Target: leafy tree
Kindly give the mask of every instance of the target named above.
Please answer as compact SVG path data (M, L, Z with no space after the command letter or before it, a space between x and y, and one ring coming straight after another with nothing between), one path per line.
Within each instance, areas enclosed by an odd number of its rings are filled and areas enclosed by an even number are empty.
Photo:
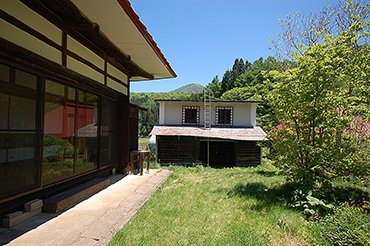
M203 97L203 92L171 92L167 93L130 93L130 102L141 107L148 109L147 111L139 111L139 134L145 136L149 135L154 125L158 124L159 118L159 106L157 102L154 101L157 99L176 99L197 100L201 100Z
M255 89L255 87L238 87L233 89L232 89L224 93L221 98L222 100L245 101L250 100L248 101L257 100L261 100L261 95L260 97Z
M255 61L250 65L248 69L244 71L244 73L239 76L238 77L235 82L235 86L240 87L250 86L254 86L258 84L262 84L264 80L264 78L261 72L264 71L268 71L269 69L269 63L271 63L267 60L264 60L261 56L261 58Z
M246 60L245 64L242 58L240 59L236 58L233 65L231 72L232 76L232 81L235 83L236 80L244 73L248 70L251 64L247 61Z
M233 88L234 86L234 81L232 79L232 75L230 70L227 70L224 74L221 83L221 89L220 93L221 95L227 91Z
M295 56L297 52L302 56L306 48L315 45L315 44L324 42L325 37L329 35L336 37L343 31L348 31L355 21L352 16L356 15L364 21L369 21L369 16L366 8L363 7L367 1L363 0L356 0L352 1L344 0L339 0L337 5L332 6L328 5L317 13L304 14L299 12L287 15L286 19L279 19L282 30L276 40L270 39L270 48L274 53L277 59L284 62L278 64L284 70L292 67L290 61ZM365 36L361 38L364 43L369 43L369 37Z
M212 79L211 83L210 83L205 87L208 89L210 89L214 98L220 98L222 94L221 93L221 81L220 83L219 79L217 75Z
M258 100L262 102L257 106L257 125L262 127L265 131L269 131L272 127L276 126L275 118L272 110L266 99L266 96L271 88L269 85L264 83L265 78L264 74L272 70L273 67L275 67L274 63L279 62L271 56L266 59L261 58L252 63L249 67L243 74L239 76L235 83L238 87L232 89L224 93L221 97L221 99L226 100ZM269 81L274 81L271 77Z
M269 138L272 143L276 164L288 171L290 178L310 187L317 185L329 186L332 179L338 176L352 175L358 177L369 174L370 157L368 151L370 144L369 135L364 132L364 126L368 126L369 112L369 97L370 79L369 75L370 63L369 55L370 47L363 41L369 38L369 22L361 14L353 15L350 28L336 36L327 34L322 42L298 50L294 59L298 66L283 72L271 72L270 74L277 82L271 84L273 89L268 98L274 110L280 125L269 133ZM369 10L370 5L358 8Z
M243 59L240 59L236 58L234 62L233 66L231 70L226 70L223 76L221 83L221 89L220 93L221 95L227 91L232 89L235 87L237 87L236 80L249 68L250 64L247 60L244 64Z

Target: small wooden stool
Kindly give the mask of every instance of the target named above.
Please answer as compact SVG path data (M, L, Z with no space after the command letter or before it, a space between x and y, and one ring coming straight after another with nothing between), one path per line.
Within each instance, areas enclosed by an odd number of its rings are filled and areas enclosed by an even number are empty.
M138 169L140 170L140 174L142 177L143 173L143 166L144 156L147 155L147 172L149 172L150 164L150 151L135 150L130 152L130 161L129 165L131 165L131 174L134 174L134 166L135 162L138 162Z

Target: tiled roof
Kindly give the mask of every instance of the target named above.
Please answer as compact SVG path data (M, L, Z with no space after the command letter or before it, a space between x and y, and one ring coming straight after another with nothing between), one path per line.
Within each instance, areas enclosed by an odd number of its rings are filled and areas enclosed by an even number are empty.
M155 125L150 135L169 136L189 136L209 138L227 139L231 140L252 141L259 141L266 140L267 134L259 127L250 127L246 128L234 127L229 128L219 127L214 127L207 130L202 127L188 126L171 126Z

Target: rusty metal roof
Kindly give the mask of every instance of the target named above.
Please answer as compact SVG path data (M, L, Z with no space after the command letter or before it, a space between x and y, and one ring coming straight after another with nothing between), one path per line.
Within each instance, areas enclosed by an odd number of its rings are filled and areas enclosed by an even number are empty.
M252 127L244 128L232 127L228 128L220 127L214 127L210 129L204 129L203 127L191 126L171 126L155 125L150 134L150 135L169 136L189 136L209 138L227 139L231 140L252 141L259 141L266 140L267 134L263 131L261 127Z
M226 100L212 99L211 102L218 103L256 103L258 104L264 102L260 100ZM153 101L158 102L202 102L203 104L204 100L196 100L178 99L156 99Z

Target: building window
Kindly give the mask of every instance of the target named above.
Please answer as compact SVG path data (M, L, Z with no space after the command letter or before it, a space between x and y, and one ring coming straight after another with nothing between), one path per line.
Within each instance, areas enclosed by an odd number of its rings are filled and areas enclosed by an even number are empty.
M46 185L90 171L117 163L118 107L117 101L108 99L93 93L69 86L57 81L30 73L0 63L0 199L6 198L22 192Z
M36 122L37 116L37 76L23 71L0 64L0 185L0 199L17 192L26 190L37 186L38 171L37 166L37 126Z
M218 125L224 125L226 126L233 125L233 108L231 107L216 107L216 121Z
M79 172L97 168L98 164L97 154L98 150L98 122L97 118L99 109L99 96L61 84L50 80L46 80L45 87L44 127L43 171L42 174L43 181L55 180Z
M199 107L191 106L184 106L182 110L182 124L185 125L199 125Z

